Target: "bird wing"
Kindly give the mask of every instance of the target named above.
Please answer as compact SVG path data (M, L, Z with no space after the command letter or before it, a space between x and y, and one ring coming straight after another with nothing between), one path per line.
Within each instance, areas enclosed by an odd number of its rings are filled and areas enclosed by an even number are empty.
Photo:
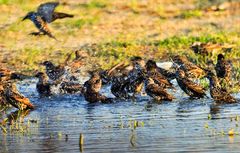
M147 86L148 92L149 90L152 94L157 96L168 95L168 93L163 89L157 85L156 84L152 84Z
M193 91L199 93L205 93L205 92L204 88L199 85L195 83L190 80L186 79L182 80L186 86L187 86L188 90Z
M47 25L47 24L42 17L39 16L38 15L36 20L38 21L35 23L38 29L45 34L52 38L56 39L52 34L49 29Z
M155 83L159 84L163 84L168 87L172 87L172 84L168 81L166 77L160 73L156 72L157 73L151 73L150 76L151 77L154 79Z
M48 23L51 23L53 20L53 14L55 9L59 4L59 2L50 2L42 4L38 7L37 12L43 19L45 21Z
M23 104L27 106L27 107L32 109L35 107L31 104L30 100L22 95L17 91L13 91L14 89L9 88L7 93L7 97L8 97L10 101L9 102L14 106L18 108L19 108L20 105Z

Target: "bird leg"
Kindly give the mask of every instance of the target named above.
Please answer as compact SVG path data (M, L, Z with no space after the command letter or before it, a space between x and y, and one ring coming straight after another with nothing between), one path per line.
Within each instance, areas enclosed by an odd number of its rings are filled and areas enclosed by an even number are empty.
M41 35L41 32L33 32L28 35L38 36Z

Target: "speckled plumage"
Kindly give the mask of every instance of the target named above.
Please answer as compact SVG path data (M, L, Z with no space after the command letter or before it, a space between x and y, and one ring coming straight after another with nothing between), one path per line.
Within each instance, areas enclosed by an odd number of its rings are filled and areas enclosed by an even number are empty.
M84 94L85 100L91 103L100 102L104 103L108 103L111 102L111 98L107 98L107 97L99 93L102 86L102 81L100 75L98 71L92 71L94 72L90 72L91 76L89 80L84 83L84 87L86 88L84 92Z
M8 104L5 96L4 87L3 82L0 81L0 105L2 106L6 106Z
M21 110L28 109L33 109L34 107L31 103L29 99L25 97L21 94L19 92L16 87L15 83L6 83L4 87L4 94L6 98L7 102L8 102L13 106Z
M195 78L201 78L207 75L206 74L206 73L204 69L191 62L184 56L183 56L178 55L174 57L173 60L175 63L179 65L182 70L184 70L184 71L188 77Z
M39 33L32 33L36 35L37 35L41 33L45 34L52 38L56 39L51 33L47 25L47 23L50 23L58 19L69 17L73 17L73 15L67 14L66 13L54 12L55 8L60 4L57 2L50 2L42 4L38 7L37 12L29 12L23 19L23 20L28 19L30 19L39 30Z
M47 96L52 94L51 88L51 84L49 83L48 78L46 74L41 72L39 72L34 76L37 77L39 79L36 85L36 88L39 94L41 95L45 95Z
M107 97L103 95L98 92L95 92L87 89L85 93L84 94L85 100L91 103L101 102L104 103L111 103L112 101L112 99Z
M48 61L46 61L41 64L44 65L46 69L46 73L47 75L50 79L55 81L56 80L60 79L64 74L65 73L65 69L63 65L55 66L52 62Z
M65 81L60 84L60 89L62 93L66 93L70 94L79 93L81 94L84 93L84 88L81 84L68 81L69 82Z
M99 92L102 86L102 80L100 75L98 71L92 71L94 72L90 72L91 74L89 75L91 75L89 79L90 80L88 80L84 83L84 87L89 90L96 92Z
M175 73L177 74L176 77L178 84L183 91L192 98L202 98L206 95L205 93L205 89L201 86L197 84L192 81L186 76L184 71L180 69Z
M164 100L171 101L175 98L174 97L168 93L167 92L164 88L153 82L155 81L151 78L149 76L145 81L145 90L147 94L148 95L158 101Z
M229 61L227 61L225 60L223 55L221 54L218 55L217 63L215 67L216 73L217 73L217 77L224 79L225 79L226 82L229 82L231 77L232 66Z
M217 76L211 72L209 72L207 76L210 82L210 94L213 99L218 103L235 103L236 101L236 99L232 96L230 94L227 90L226 88L221 87L221 85L219 83Z
M114 76L112 80L111 91L114 96L118 98L129 98L129 96L127 92L124 88L125 82L126 81L123 76Z
M151 60L148 60L147 64L146 62L146 68L148 77L152 78L153 79L155 83L164 88L173 88L172 84L171 84L167 78L168 77L166 77L158 71L158 68L155 61Z
M140 57L133 57L131 60L133 67L133 69L129 72L127 77L124 83L124 88L128 94L133 94L133 97L136 94L141 92L143 87L144 81L143 83L144 79L143 74L144 74L146 70L145 69L145 61Z

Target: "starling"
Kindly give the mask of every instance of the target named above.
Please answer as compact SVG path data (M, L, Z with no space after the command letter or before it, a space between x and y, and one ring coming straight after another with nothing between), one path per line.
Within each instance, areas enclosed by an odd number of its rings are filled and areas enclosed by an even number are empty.
M190 48L194 51L194 53L202 55L211 55L216 54L223 51L229 51L227 52L231 51L234 46L234 45L227 44L223 45L219 44L206 43L196 42L192 44Z
M22 80L27 78L29 77L25 75L20 73L14 72L8 69L2 68L0 68L0 74L1 78L0 76L0 81L7 81L16 79L18 80Z
M175 79L175 72L173 72L169 70L164 69L160 67L157 67L158 72L159 72L164 76L166 77L168 81L170 81L174 79Z
M60 91L63 93L71 94L80 93L84 93L84 88L81 84L72 82L70 81L63 81L60 85Z
M21 94L19 92L17 89L16 85L17 84L13 83L8 82L4 87L6 100L13 106L21 110L28 109L33 109L34 107L31 103L29 99L25 97Z
M180 69L178 69L176 73L177 75L176 74L176 79L178 83L178 84L183 91L192 98L202 98L206 95L205 93L205 89L199 85L190 80L187 76L186 76L184 71Z
M55 66L52 62L48 61L44 61L46 62L41 63L41 65L44 65L46 69L46 73L49 78L54 81L59 79L64 75L65 71L65 67L63 65Z
M184 70L187 76L193 78L201 78L205 76L206 76L206 72L205 69L202 68L189 61L185 56L180 56L178 55L174 57L173 60L174 62L180 66L180 69Z
M164 88L173 88L173 86L165 76L158 71L158 68L155 61L151 60L148 60L146 64L146 68L148 76L149 77L153 79L155 83Z
M218 103L235 103L236 101L236 99L232 96L230 94L227 90L226 88L221 87L221 86L216 75L214 73L210 72L208 72L207 78L209 79L210 83L210 94L213 99Z
M118 70L116 70L124 64L125 63L121 62L117 64L106 70L101 70L100 73L100 77L101 75L103 85L107 84L112 81L112 78L117 75L118 75Z
M37 90L40 95L44 95L48 96L52 94L51 88L51 84L49 83L48 78L46 74L42 72L38 72L35 76L36 77L39 79L37 84L36 87Z
M28 19L30 19L35 25L39 30L39 32L35 33L31 33L37 35L39 35L40 33L44 33L42 34L47 35L52 38L56 39L51 33L47 25L47 23L50 23L56 20L56 19L60 19L68 17L72 18L73 16L74 15L58 12L54 12L55 8L60 4L57 2L50 2L42 4L38 7L37 12L29 12L23 19L23 20Z
M90 74L91 76L89 80L84 83L84 87L86 88L84 93L85 100L91 103L100 102L104 103L108 103L112 101L111 98L107 98L107 97L99 93L101 89L102 85L102 81L100 75L98 71L91 71Z
M155 83L153 79L151 77L147 77L149 78L146 78L145 83L145 90L147 94L148 95L158 101L164 100L171 101L175 98L174 97L168 93L167 92L164 88Z
M225 79L226 82L229 82L231 77L232 66L230 62L225 60L223 54L218 54L217 63L215 67L216 73L217 73L217 77L220 78Z
M6 98L4 94L5 92L4 91L4 87L3 82L0 81L0 106L6 106L8 104Z
M73 53L75 53L75 57L72 62L68 63L68 66L71 67L72 70L76 71L84 65L85 65L85 64L84 60L88 57L90 56L85 52L81 50L77 50ZM69 59L70 57L71 53L70 55L69 53ZM67 59L66 61L68 61Z
M122 98L125 99L129 98L129 96L127 92L124 88L125 82L126 81L123 76L114 76L112 80L111 91L114 96L118 98Z
M144 83L144 75L142 74L145 74L145 62L141 57L135 56L137 57L133 57L131 60L133 67L133 69L129 72L127 77L125 81L124 82L124 90L126 90L129 94L132 93L134 98L135 94L140 93L142 90Z
M111 103L112 101L112 99L107 97L103 95L98 92L97 92L87 89L85 93L84 94L85 100L91 103L101 102L104 103Z
M89 90L96 92L99 92L102 86L102 80L100 75L98 71L91 71L89 72L90 74L91 75L89 80L84 83L84 87Z
M135 77L130 77L125 80L123 86L124 90L129 94L127 95L133 94L133 98L138 92L139 94L142 90L144 83L144 76L143 78L142 74L139 74Z

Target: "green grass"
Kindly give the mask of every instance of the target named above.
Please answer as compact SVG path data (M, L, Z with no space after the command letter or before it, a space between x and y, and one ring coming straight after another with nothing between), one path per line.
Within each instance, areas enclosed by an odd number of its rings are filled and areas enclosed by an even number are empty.
M107 5L106 1L104 0L92 0L88 2L83 4L80 4L81 7L88 9L97 9L95 8L101 9L106 7Z
M87 18L79 19L71 21L70 20L68 24L67 22L67 27L72 28L81 28L86 25L86 26L90 26L97 22L98 21L98 17L93 17L95 18Z
M27 3L30 1L28 0L0 0L0 4L6 4L4 5L9 4L17 4L15 3L20 4Z
M88 52L92 56L88 59L95 59L96 63L93 64L99 65L103 68L107 68L123 60L127 61L131 56L141 56L147 59L152 58L156 60L169 60L172 55L179 54L185 54L193 61L200 63L207 61L200 56L193 53L189 47L193 43L197 41L205 43L223 43L235 44L236 46L231 53L227 53L225 57L238 58L240 55L239 50L240 46L239 35L240 31L236 19L239 15L233 16L226 16L223 11L217 14L208 14L201 9L196 1L192 0L187 2L169 1L160 0L156 2L151 1L121 0L112 1L102 0L92 0L80 3L69 1L57 8L57 11L74 14L74 18L62 19L50 24L49 27L52 32L60 41L58 42L45 36L38 37L28 36L29 32L38 31L30 21L20 22L22 18L28 11L36 9L41 3L36 0L32 1L26 0L0 0L0 8L2 12L0 15L0 25L1 29L0 38L0 49L2 52L0 59L5 66L15 70L30 73L43 69L37 64L45 60L50 60L57 64L64 61L67 53L73 52L77 49L82 49ZM189 9L188 5L196 6L195 8ZM234 65L238 66L240 62L235 62ZM215 61L216 56L210 57ZM203 1L201 4L207 6ZM163 15L164 18L158 17ZM209 2L211 1L203 0Z
M203 14L204 13L200 10L190 10L186 11L182 12L183 13L179 16L182 18L186 19L191 18L195 18L193 17L197 18L201 17Z

